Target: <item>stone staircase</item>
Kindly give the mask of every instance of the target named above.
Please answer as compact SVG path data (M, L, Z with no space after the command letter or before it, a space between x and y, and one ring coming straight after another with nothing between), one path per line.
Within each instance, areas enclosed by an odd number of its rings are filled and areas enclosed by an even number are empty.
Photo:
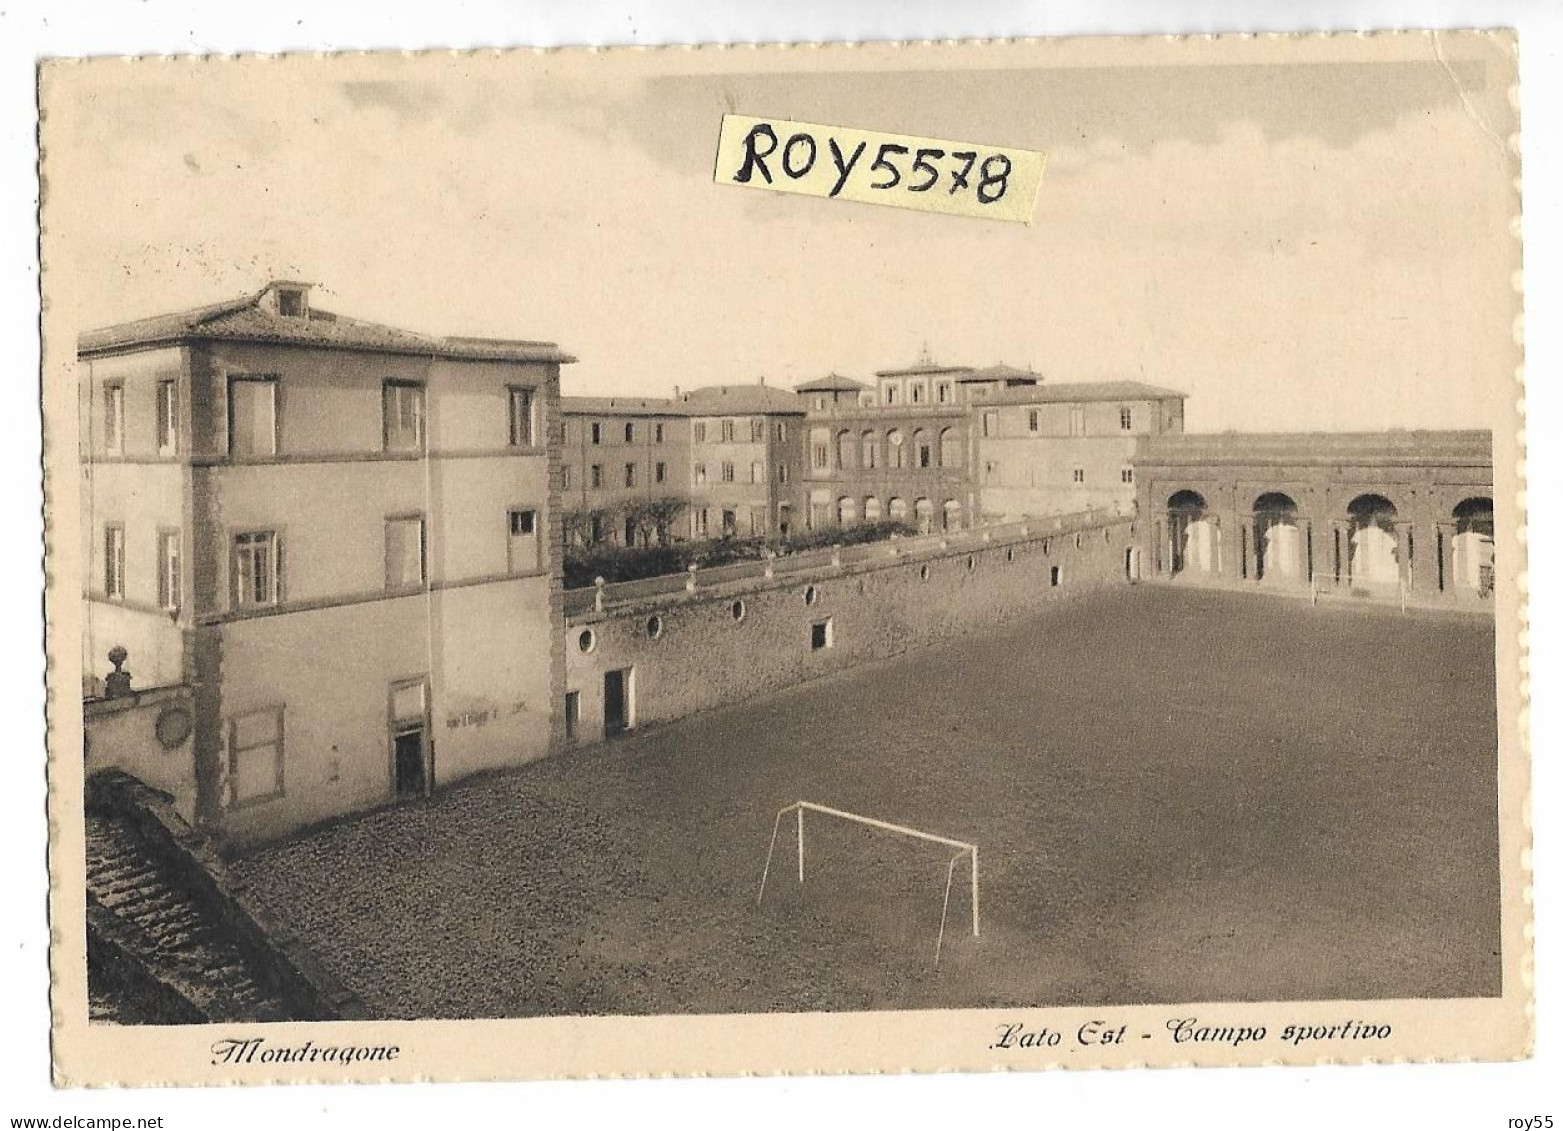
M228 871L209 843L177 814L170 798L120 771L102 771L89 777L85 810L87 945L89 1017L92 1021L125 1024L192 1024L345 1019L366 1016L361 1002L315 962L304 945L248 906L244 885Z
M293 1019L291 1011L282 996L264 986L264 974L257 969L217 910L192 893L125 816L88 813L86 821L87 881L90 917L99 933L111 935L124 951L140 959L144 972L175 992L207 1021L268 1021ZM117 1003L103 1002L110 1013L118 1012Z

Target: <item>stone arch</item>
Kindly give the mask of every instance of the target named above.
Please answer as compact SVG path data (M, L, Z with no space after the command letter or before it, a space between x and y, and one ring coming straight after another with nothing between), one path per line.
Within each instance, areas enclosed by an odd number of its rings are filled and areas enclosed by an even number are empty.
M888 466L892 469L902 469L905 465L905 451L903 433L898 429L891 429L886 436Z
M1398 511L1393 502L1383 495L1371 492L1358 495L1347 506L1349 549L1348 576L1353 587L1381 587L1399 585L1401 565L1397 531Z
M1453 585L1456 591L1465 595L1474 594L1483 598L1491 597L1495 584L1495 528L1493 499L1487 496L1473 496L1463 500L1452 509L1456 529L1451 544Z
M1175 576L1186 572L1199 575L1219 573L1220 532L1213 516L1209 514L1205 498L1197 491L1185 488L1172 493L1167 499L1167 514L1170 573Z
M855 524L857 517L857 506L855 498L848 496L842 496L837 500L836 511L837 524L844 527Z
M922 429L915 429L912 437L913 455L913 467L919 469L928 469L934 466L935 453L928 432Z
M865 522L876 523L882 520L881 503L877 496L870 496L865 498L863 506L863 518Z
M844 428L835 435L835 452L836 466L841 469L849 469L856 466L856 455L853 432Z
M915 500L914 507L915 520L920 533L927 534L932 532L933 511L931 501L925 497L920 497Z
M959 531L962 527L962 509L961 504L958 500L950 499L944 502L942 506L942 526L945 531Z
M872 470L878 467L878 441L876 432L870 430L862 433L860 441L860 465L863 469Z
M1304 537L1298 519L1298 506L1291 496L1283 492L1271 491L1259 495L1253 502L1254 560L1254 579L1293 582L1303 580L1306 574Z
M906 501L900 497L890 497L888 504L888 515L891 521L904 522L907 514Z

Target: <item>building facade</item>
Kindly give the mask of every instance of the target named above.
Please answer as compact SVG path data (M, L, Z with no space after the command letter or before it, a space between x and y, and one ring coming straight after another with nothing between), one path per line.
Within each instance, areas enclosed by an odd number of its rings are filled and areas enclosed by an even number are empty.
M690 481L690 418L686 409L676 398L562 397L561 402L561 504L564 509L566 538L578 544L644 545L682 534Z
M554 747L563 676L557 444L559 368L571 359L551 343L432 337L341 317L313 307L308 284L279 282L233 302L90 332L79 341L87 584L84 671L107 674L109 650L123 647L137 689L182 683L191 687L189 818L231 842L271 838L333 816L427 793L436 783L541 757Z
M1013 384L979 393L970 412L975 416L976 456L974 467L982 514L991 520L1105 509L1126 512L1136 504L1136 449L1141 436L1177 435L1183 430L1185 394L1133 381L1045 384L1038 382L1029 385Z
M1390 595L1421 603L1473 603L1491 599L1494 585L1494 517L1491 432L1401 432L1371 433L1146 435L1135 456L1139 496L1141 567L1152 576L1177 582L1307 589L1315 592Z
M688 536L694 538L786 536L797 529L800 460L804 403L792 391L760 385L710 385L683 394L679 402L688 413L690 430L688 495L689 499Z

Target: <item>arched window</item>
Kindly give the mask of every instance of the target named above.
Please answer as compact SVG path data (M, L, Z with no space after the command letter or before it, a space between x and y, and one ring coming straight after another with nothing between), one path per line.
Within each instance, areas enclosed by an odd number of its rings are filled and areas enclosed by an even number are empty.
M933 509L930 500L926 498L918 498L915 502L914 507L916 522L920 533L927 534L932 532L932 519Z
M882 517L880 501L876 496L869 496L864 500L863 513L864 521L872 523L880 521Z
M837 521L839 526L849 526L854 524L858 518L855 498L843 496L837 500Z
M862 434L861 441L861 451L860 466L866 470L872 470L878 467L878 444L876 432L867 431Z
M852 433L847 430L842 430L836 436L835 445L837 467L844 469L853 467L855 463L855 456Z
M818 471L828 470L830 466L830 448L831 438L829 430L825 428L812 428L810 432L810 465L813 470Z
M943 530L948 531L958 531L962 528L961 515L961 503L956 500L948 500L943 503L942 514Z
M899 430L891 430L887 435L889 467L896 470L904 468L905 464L905 456L903 436Z
M913 432L914 467L918 469L927 469L933 467L933 447L928 435L924 430L918 429Z
M904 522L907 515L906 501L900 497L892 497L888 504L888 514L891 521Z
M949 427L942 430L940 434L940 461L943 467L955 467L960 466L962 459L960 439L957 430L953 427Z

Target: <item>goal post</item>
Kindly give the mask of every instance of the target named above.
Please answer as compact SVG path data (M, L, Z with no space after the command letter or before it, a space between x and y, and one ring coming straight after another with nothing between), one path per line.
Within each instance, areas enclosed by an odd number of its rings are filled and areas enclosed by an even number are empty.
M958 850L949 861L938 937L933 964L938 964L942 946L956 866L964 858L969 858L972 924L973 938L980 938L980 894L978 846L972 843L820 804L801 800L784 807L777 813L757 899L757 907L762 903L783 821L790 814L795 814L796 826L798 882L801 886L805 877L805 812L813 812L860 824L883 831L941 845Z

